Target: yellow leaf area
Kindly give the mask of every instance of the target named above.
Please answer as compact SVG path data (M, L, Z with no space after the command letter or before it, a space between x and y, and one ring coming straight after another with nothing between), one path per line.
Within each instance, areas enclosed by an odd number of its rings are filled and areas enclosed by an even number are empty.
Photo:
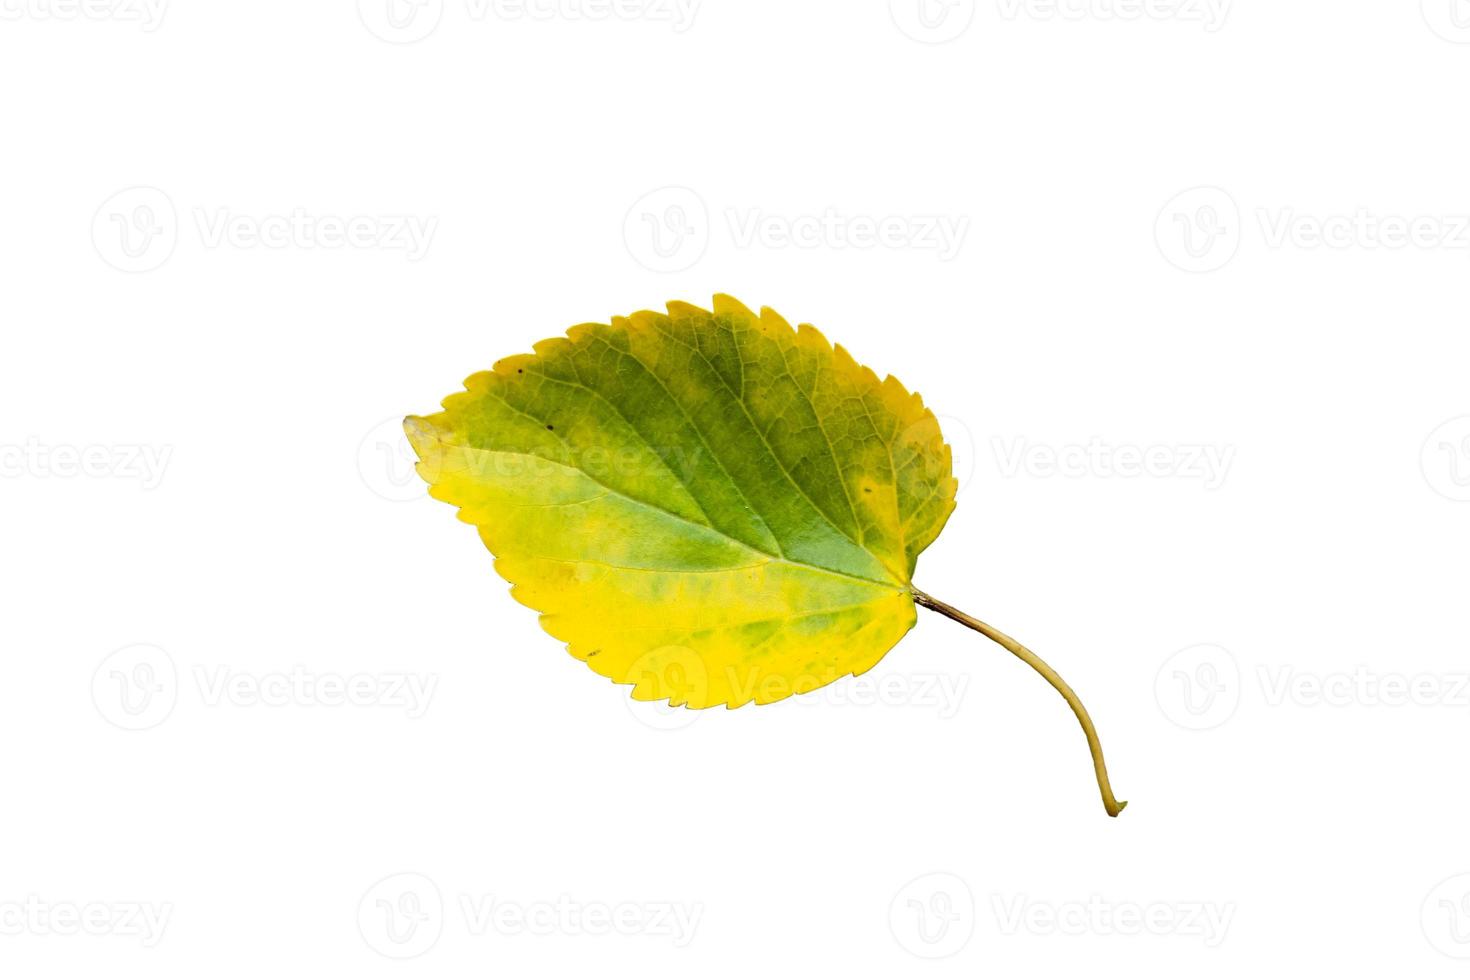
M712 312L683 303L572 329L469 379L438 413L404 422L432 495L458 507L461 519L476 526L516 599L541 613L541 625L599 674L633 687L632 697L698 708L772 702L869 669L913 626L916 611L909 585L918 554L935 539L955 505L950 453L932 413L892 376L882 380L807 324L794 329L770 308L756 315L729 296L715 296Z

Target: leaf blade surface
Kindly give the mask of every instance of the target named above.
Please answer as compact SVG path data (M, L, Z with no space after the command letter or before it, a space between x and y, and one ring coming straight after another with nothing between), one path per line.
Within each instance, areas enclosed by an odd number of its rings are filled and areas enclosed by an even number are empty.
M644 312L575 328L468 380L439 413L404 423L433 496L458 506L462 520L475 524L517 600L542 612L542 626L601 675L632 685L634 698L700 707L774 701L871 668L912 626L916 616L909 584L918 554L937 536L955 503L950 456L933 415L893 377L881 380L807 324L794 330L769 308L757 315L729 297L717 296L712 311L674 302L666 314Z

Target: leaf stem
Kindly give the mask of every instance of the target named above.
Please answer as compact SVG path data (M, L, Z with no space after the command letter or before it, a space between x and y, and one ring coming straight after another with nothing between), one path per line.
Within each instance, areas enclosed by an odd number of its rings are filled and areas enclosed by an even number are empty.
M1116 817L1127 805L1126 801L1117 801L1112 793L1100 742L1094 726L1085 708L1073 690L1053 669L1030 650L1010 637L985 623L915 588L911 588L915 603L936 612L979 632L1008 650L1039 673L1062 695L1074 712L1086 736L1103 802L1109 816Z

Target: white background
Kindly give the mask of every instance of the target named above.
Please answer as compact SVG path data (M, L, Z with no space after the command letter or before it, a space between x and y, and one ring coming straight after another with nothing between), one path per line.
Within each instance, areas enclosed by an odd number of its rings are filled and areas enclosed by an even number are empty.
M1327 3L950 0L623 2L616 8L470 2L327 4L2 0L0 534L7 634L0 702L7 789L0 811L0 969L6 976L741 977L754 975L1235 977L1246 971L1462 976L1470 946L1466 675L1470 469L1466 84L1470 77L1470 6L1462 0ZM1103 815L1078 727L1055 692L998 647L931 613L871 674L777 706L673 716L640 707L564 653L507 594L481 544L407 470L396 420L430 410L468 374L571 325L718 291L817 325L863 361L921 391L942 419L964 478L956 514L918 566L917 585L1011 632L1057 666L1093 710L1127 813Z

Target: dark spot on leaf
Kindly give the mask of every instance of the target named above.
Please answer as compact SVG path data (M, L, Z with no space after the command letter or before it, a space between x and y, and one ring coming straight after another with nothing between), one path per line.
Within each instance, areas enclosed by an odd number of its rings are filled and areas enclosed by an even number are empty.
M555 427L551 424L547 424L546 426L547 430L553 430L554 428Z

